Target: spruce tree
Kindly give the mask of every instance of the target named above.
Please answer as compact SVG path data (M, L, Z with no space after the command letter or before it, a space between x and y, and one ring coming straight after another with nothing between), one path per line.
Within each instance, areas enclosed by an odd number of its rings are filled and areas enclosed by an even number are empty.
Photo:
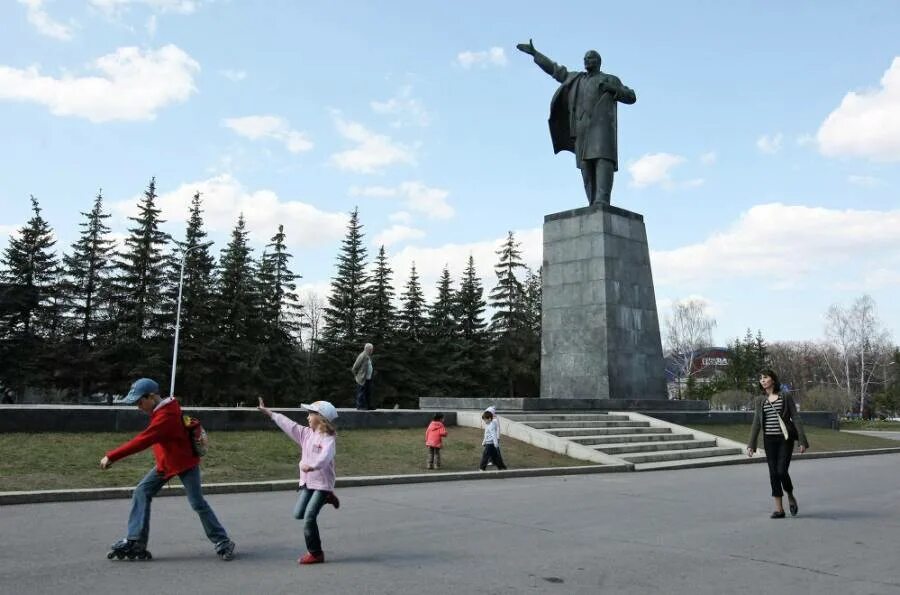
M364 236L356 208L351 214L346 235L339 254L336 274L332 281L328 303L324 310L324 326L320 348L317 384L320 398L327 399L337 404L348 405L354 402L353 386L348 384L348 370L368 339L363 335L363 328L370 323L362 320L367 300L366 249L363 243Z
M233 404L237 402L251 402L259 392L255 387L261 355L259 345L260 339L258 281L256 277L244 219L241 214L231 234L231 239L222 252L219 261L215 285L216 292L213 302L213 314L218 326L214 347L217 357L215 368L216 385L209 387L209 393L215 402Z
M456 295L455 317L457 322L457 331L459 350L459 366L457 396L470 397L487 396L489 388L487 374L489 354L486 326L484 315L486 305L483 296L483 289L475 267L474 258L470 255L460 283L460 288Z
M59 266L53 247L55 243L50 225L42 216L38 200L31 195L32 216L16 235L12 235L0 261L4 294L4 305L0 322L0 382L20 395L26 387L48 386L53 372L41 364L48 354L48 339L52 338L56 321L57 286Z
M498 388L503 385L509 398L515 396L517 382L527 369L526 356L528 323L524 289L516 274L518 270L525 268L514 234L510 231L506 240L497 253L500 261L494 266L498 281L490 296L490 301L494 311L492 315L490 329L493 340L493 354L492 361L498 376Z
M431 394L438 396L453 396L458 392L460 385L459 381L461 352L460 344L457 340L457 298L452 287L452 282L448 268L445 266L437 284L437 297L429 309L427 328L427 343L425 351L432 370L430 378Z
M542 280L542 271L540 267L536 273L526 266L526 276L523 295L526 318L526 326L524 332L524 367L522 389L528 394L536 396L540 393L541 324Z
M71 386L76 387L81 395L88 395L98 383L104 384L105 380L99 356L100 345L109 341L110 332L109 319L110 279L114 243L109 237L110 229L105 222L110 216L103 208L102 190L95 197L92 209L88 212L82 212L83 219L79 239L72 245L70 254L64 256L65 279L62 285L67 319L67 334L69 339L64 347L64 353L60 360L64 369L63 375Z
M197 405L207 404L207 394L212 384L211 379L217 355L212 348L217 336L217 325L213 313L213 299L215 259L211 254L204 225L201 194L197 191L192 198L184 239L178 242L171 258L169 289L166 304L169 326L174 330L177 318L179 284L181 284L181 309L175 394L186 404ZM183 258L184 264L183 282L181 274L181 262Z
M296 398L302 387L303 374L300 347L301 304L296 293L296 281L299 277L290 270L290 259L292 255L287 252L286 241L283 225L279 225L277 233L272 237L261 260L259 271L260 314L263 356L260 363L260 385L272 399L273 404L288 405L291 398Z
M401 302L398 318L398 335L399 343L396 349L397 354L401 356L405 372L402 384L399 388L399 400L402 407L417 407L417 399L430 384L428 380L432 371L426 352L426 304L416 269L413 262L404 291L400 298Z
M149 185L138 205L138 216L128 218L136 224L130 229L123 251L118 255L116 275L113 288L115 297L112 304L116 321L116 343L107 348L106 359L112 377L121 385L137 376L167 378L169 352L167 341L172 329L167 326L166 306L169 260L165 252L170 237L159 229L164 221L160 219L160 210L156 205L156 189L155 178L151 178Z
M362 318L361 330L366 340L374 345L373 361L377 367L377 388L370 396L370 406L374 407L380 404L386 408L399 403L399 396L405 380L408 376L408 368L403 360L403 355L398 352L397 321L398 316L394 302L395 291L392 284L393 273L386 255L384 246L382 245L375 260L374 269L369 277L369 283L366 289L366 304Z

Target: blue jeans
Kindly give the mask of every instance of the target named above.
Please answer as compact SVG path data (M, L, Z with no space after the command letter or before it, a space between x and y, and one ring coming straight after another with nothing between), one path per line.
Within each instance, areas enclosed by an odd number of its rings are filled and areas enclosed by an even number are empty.
M149 537L149 527L152 499L167 482L153 467L136 487L133 494L131 511L129 516L127 538L146 545ZM202 492L200 467L196 466L179 474L189 502L193 509L199 516L205 532L210 541L217 547L229 541L227 533L218 520L214 512L204 498Z
M308 552L315 554L322 554L322 547L317 521L318 515L325 503L326 492L319 490L310 490L305 487L301 487L299 496L293 511L294 518L304 520L304 535Z

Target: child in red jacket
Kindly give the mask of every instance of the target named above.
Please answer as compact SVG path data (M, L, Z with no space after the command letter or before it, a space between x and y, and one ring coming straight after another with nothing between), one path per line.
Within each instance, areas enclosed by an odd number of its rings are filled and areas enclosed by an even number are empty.
M192 444L184 424L181 407L173 397L161 399L159 385L151 379L141 378L134 383L124 400L125 404L136 404L139 409L150 416L150 422L147 428L131 440L108 452L100 461L100 467L105 470L118 460L152 447L156 463L134 490L126 537L113 545L108 558L148 559L152 557L146 549L149 535L149 523L152 499L171 477L179 476L191 506L198 515L208 538L212 542L219 557L227 562L233 559L235 545L203 496L198 456L194 453Z
M426 446L428 450L427 469L439 469L441 465L441 458L440 451L442 447L442 438L447 436L447 431L443 423L444 415L441 413L436 413L426 430Z

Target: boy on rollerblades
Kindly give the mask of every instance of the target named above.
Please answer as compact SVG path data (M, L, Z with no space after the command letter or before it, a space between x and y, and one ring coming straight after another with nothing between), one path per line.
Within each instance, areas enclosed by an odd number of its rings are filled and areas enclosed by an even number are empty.
M199 516L206 535L213 544L216 552L222 560L229 561L233 559L235 545L203 496L201 487L200 460L193 450L191 440L184 426L181 407L173 397L161 398L159 385L151 379L143 378L135 381L123 402L136 405L139 409L150 416L150 422L147 428L129 441L110 451L100 461L100 467L105 470L118 460L152 447L156 464L134 489L126 537L113 545L107 558L148 560L153 558L146 548L149 535L149 525L152 499L171 478L177 475L183 484L190 505Z

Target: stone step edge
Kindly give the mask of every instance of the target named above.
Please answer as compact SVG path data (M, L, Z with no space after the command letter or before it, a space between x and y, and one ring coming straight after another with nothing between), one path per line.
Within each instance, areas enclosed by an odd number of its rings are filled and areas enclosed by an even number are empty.
M722 448L717 446L713 440L689 439L691 440L671 441L637 442L610 444L588 445L591 448L598 450L606 450L610 448L619 448L626 447L630 448L641 447L660 446L671 447L645 451L638 450L632 453L612 453L618 455L657 452L692 450L691 448L670 448L677 445L700 444L706 444L706 446L696 446L692 449L712 448Z
M662 461L646 461L632 460L648 457L663 457L672 460L684 460L701 459L718 456L741 456L741 452L733 447L725 447L716 446L694 449L667 450L630 453L622 453L618 456L627 461L636 465L653 462L664 462Z

